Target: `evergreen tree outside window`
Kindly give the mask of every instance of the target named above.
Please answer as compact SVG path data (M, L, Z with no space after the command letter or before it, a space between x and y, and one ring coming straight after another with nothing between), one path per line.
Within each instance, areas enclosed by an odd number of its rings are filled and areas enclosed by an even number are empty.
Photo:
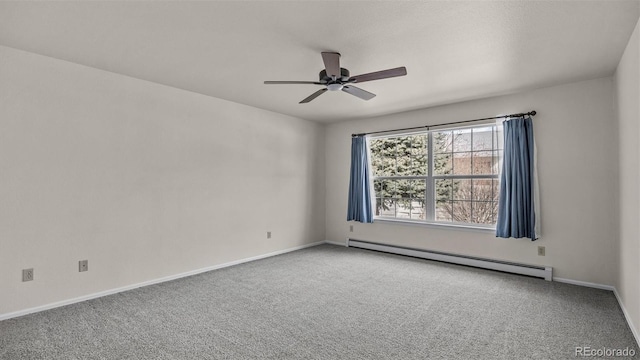
M474 127L446 130L435 130L404 135L389 135L370 138L371 166L375 199L375 216L382 219L387 218L411 221L470 225L488 227L495 227L498 206L500 161L503 151L501 147L502 129L494 125L484 125Z

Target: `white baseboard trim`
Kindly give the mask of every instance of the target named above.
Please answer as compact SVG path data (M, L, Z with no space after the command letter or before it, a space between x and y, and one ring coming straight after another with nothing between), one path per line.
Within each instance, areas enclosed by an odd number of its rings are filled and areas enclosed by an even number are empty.
M608 285L599 284L595 283L581 281L563 278L553 277L553 281L564 283L581 286L612 291L614 291L615 287Z
M329 244L341 246L346 247L348 246L346 242L344 243L335 241L325 240L324 243Z
M190 271L174 275L164 277L126 286L95 293L61 301L26 309L4 314L0 314L0 321L22 316L51 309L89 300L114 294L146 286L157 284L182 278L206 272L236 265L275 256L298 250L323 244L326 241L319 241L269 253L242 259Z
M618 292L616 288L614 288L613 292L621 308L628 325L632 332L636 341L638 348L640 348L640 335L637 330L633 323L631 318L626 309Z

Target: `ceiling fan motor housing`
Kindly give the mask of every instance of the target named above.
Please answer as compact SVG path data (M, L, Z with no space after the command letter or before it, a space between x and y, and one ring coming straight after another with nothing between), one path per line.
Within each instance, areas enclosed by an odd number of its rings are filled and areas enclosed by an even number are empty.
M350 77L350 73L347 69L343 68L341 68L340 67L341 77L335 80L339 83L348 81ZM333 79L329 76L328 76L326 71L324 68L319 74L319 81L323 83L331 83Z

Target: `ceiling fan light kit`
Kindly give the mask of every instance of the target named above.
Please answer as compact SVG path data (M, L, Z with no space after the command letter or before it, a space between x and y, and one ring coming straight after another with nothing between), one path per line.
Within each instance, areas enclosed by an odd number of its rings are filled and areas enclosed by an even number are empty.
M264 84L308 84L325 86L324 88L317 91L300 102L301 104L310 102L327 91L343 91L364 100L369 100L377 95L364 90L350 84L382 79L399 76L403 76L407 74L405 67L401 67L369 73L351 77L349 70L340 67L340 54L336 52L321 52L325 68L319 72L319 82L305 81L265 81Z

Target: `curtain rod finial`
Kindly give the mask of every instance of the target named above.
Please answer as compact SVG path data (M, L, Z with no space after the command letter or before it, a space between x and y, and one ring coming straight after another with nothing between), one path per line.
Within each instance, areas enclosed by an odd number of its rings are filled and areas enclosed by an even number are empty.
M530 112L531 117L532 116L534 116L538 113L534 110Z

